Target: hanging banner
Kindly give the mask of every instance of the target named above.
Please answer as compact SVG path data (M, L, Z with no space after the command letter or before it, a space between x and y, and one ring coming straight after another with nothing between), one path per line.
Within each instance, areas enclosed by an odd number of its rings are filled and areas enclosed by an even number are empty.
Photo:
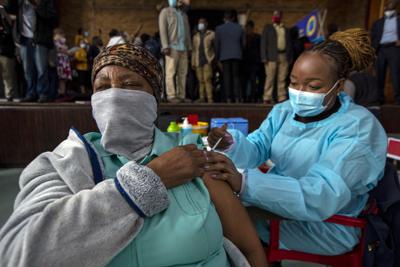
M324 41L325 38L324 33L324 26L326 15L326 11L321 12L318 10L314 10L308 15L304 18L298 22L296 24L299 30L299 37L303 37L305 36L313 43L318 43Z

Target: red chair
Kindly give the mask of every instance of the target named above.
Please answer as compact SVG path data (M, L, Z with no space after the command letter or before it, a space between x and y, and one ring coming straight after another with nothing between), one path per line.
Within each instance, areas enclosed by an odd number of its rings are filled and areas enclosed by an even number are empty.
M394 138L388 138L388 148L387 157L393 159L397 161L400 161L400 139Z
M338 224L353 227L361 228L361 236L359 244L350 252L341 255L333 256L325 256L294 251L284 250L279 248L279 236L280 220L270 220L270 241L269 246L266 250L267 259L269 263L278 262L284 260L296 260L327 265L334 267L362 267L363 255L365 247L365 230L366 222L364 219L354 218L338 215L334 215L325 222Z

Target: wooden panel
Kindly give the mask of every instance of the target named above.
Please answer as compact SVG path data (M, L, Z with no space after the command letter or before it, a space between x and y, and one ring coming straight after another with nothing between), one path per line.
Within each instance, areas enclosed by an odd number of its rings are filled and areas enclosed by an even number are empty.
M43 105L31 104L18 104L13 105L0 105L0 167L9 166L24 166L31 161L38 155L43 152L52 150L68 136L68 130L72 127L77 128L80 132L84 133L92 131L96 131L96 125L92 117L90 105L64 104L47 104ZM267 116L273 106L248 104L217 104L213 105L203 104L182 104L178 105L164 104L160 104L159 111L161 118L168 115L178 118L186 115L195 113L208 120L213 117L243 117L249 120L249 131L252 131L258 127ZM387 106L382 107L382 122L385 128L388 133L400 133L400 106Z

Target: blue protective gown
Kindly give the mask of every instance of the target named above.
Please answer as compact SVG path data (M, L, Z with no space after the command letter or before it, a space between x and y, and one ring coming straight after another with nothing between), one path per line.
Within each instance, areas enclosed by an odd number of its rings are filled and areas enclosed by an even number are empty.
M294 120L294 114L289 101L276 105L267 118L258 129L246 137L238 131L230 131L235 141L234 145L227 153L239 169L255 168L270 158L275 165L266 175L255 169L249 170L242 200L249 204L269 211L292 220L281 222L281 248L325 255L335 255L349 251L359 242L359 229L321 222L335 214L357 217L365 206L368 198L368 193L383 176L387 149L387 137L383 128L371 113L364 108L353 103L350 97L340 93L341 109L324 120L304 124ZM256 223L257 230L262 240L268 243L269 237L268 224L265 220Z

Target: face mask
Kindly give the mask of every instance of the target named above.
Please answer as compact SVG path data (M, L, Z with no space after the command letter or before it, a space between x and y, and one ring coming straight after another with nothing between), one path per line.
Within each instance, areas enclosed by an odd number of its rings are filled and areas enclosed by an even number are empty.
M316 116L320 114L325 111L327 107L330 103L334 97L330 97L337 85L339 82L338 80L334 85L329 91L328 93L315 93L300 91L289 87L289 96L291 105L293 109L296 114L302 117L309 117ZM329 98L330 96L329 102L325 100Z
M281 17L279 15L276 15L272 16L272 22L275 23L279 24L281 21Z
M388 10L384 12L386 17L392 17L395 13L397 11L393 10Z
M172 7L176 7L177 3L177 0L168 0L169 6Z
M81 49L82 48L86 48L86 44L82 43L84 44L80 44Z
M155 123L157 116L157 103L155 97L143 91L112 88L95 93L92 97L92 106L93 116L102 135L101 139L101 143L107 151L115 154L124 156L131 160L139 161L150 153L154 137Z
M201 31L205 30L205 24L203 23L199 23L198 26L198 30Z

